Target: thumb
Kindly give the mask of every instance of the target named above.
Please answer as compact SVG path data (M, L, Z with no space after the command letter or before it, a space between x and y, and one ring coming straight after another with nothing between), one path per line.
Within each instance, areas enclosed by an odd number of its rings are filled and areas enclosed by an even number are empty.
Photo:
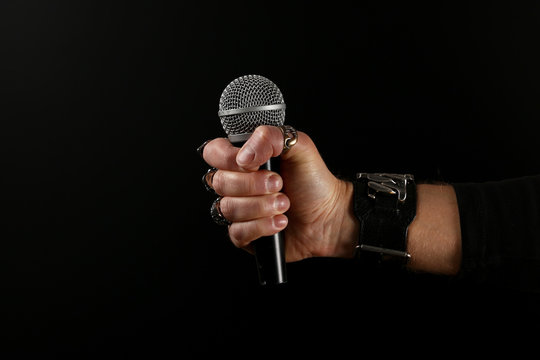
M336 178L327 167L316 146L310 137L305 132L297 131L298 137L297 143L287 151L281 154L281 164L282 176L284 176L284 181L288 178L293 180L303 186L311 186L327 184ZM314 178L318 180L313 182Z
M237 164L241 167L251 171L255 171L272 157L281 155L282 171L285 167L291 175L299 175L303 178L311 176L315 176L319 178L327 176L332 177L332 175L326 166L315 145L309 136L305 132L297 131L298 139L297 143L287 151L283 152L284 142L284 138L281 131L278 127L265 125L257 127L251 136L241 148L236 157Z
M283 149L284 138L281 131L278 127L272 126L264 125L256 128L254 132L242 147L236 157L236 161L239 166L245 169L251 170L255 170L260 166L268 161L271 157L275 157L280 155Z

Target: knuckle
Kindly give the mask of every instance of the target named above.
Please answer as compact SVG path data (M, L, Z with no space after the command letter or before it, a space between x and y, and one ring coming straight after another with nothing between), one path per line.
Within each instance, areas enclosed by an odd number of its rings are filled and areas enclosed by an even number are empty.
M246 240L245 233L244 224L237 223L233 223L229 228L229 237L231 241L234 245L235 246L239 248L247 246L250 242Z
M274 127L266 125L262 125L264 126L259 126L256 130L256 139L266 147L264 148L271 147L273 151L273 149L277 141L274 130L275 130Z
M266 217L257 222L257 229L260 236L268 236L274 233L273 218L271 217Z
M223 178L224 174L223 171L217 171L215 172L209 185L213 188L216 193L222 195L223 193L223 184L226 183Z
M258 136L263 139L269 139L271 135L271 126L267 125L261 125L256 128L255 132L257 135Z
M256 177L257 172L249 174L245 174L245 176L241 176L239 180L238 188L238 192L241 192L247 194L252 194L256 193Z
M234 159L236 152L232 149L232 145L230 143L227 138L217 138L207 143L203 150L203 158L205 162L212 166L222 169L227 170L234 169Z
M212 162L212 161L216 156L219 152L218 147L218 141L219 140L215 139L206 144L203 150L203 159L208 163Z
M271 147L270 151L272 152L272 156L277 156L282 152L283 146L283 137L280 130L274 126L265 126L261 134L262 139Z
M250 213L253 218L259 218L263 216L267 216L272 213L272 203L271 196L258 196L252 198L250 202L249 207Z
M253 241L263 236L267 236L275 233L273 225L273 221L272 217L267 217L245 222L237 223L233 223L229 228L229 236L231 240L236 247L243 248L249 245Z
M272 214L276 213L279 207L278 201L279 199L278 198L279 194L275 194L272 196L268 196L265 202L264 207L265 212Z

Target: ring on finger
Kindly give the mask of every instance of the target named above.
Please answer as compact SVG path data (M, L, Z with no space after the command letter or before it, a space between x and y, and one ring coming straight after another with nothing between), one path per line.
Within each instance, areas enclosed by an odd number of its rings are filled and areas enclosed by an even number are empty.
M227 225L227 226L231 224L230 220L226 219L221 210L220 203L223 197L219 196L213 203L211 207L210 212L212 219L216 224L224 226Z
M283 151L285 152L287 151L297 143L298 139L298 134L296 130L296 129L289 125L282 125L277 127L281 130L284 140Z
M213 167L208 169L208 170L203 176L201 180L205 188L208 192L216 193L212 186L213 180L213 178L218 169Z
M203 158L203 154L205 146L212 140L207 140L204 142L198 147L196 151L197 151L197 152L201 157L202 158Z

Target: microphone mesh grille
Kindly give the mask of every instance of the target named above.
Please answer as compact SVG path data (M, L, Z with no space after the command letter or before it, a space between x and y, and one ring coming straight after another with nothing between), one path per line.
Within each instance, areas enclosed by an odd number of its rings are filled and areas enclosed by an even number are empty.
M224 90L221 96L219 104L219 111L279 104L283 104L284 100L281 92L277 86L270 80L260 75L246 75L233 80ZM258 125L268 125L279 126L283 125L285 117L285 109L279 109L277 110L261 110L248 112L237 114L220 116L221 123L227 135L235 135L248 133L252 133Z

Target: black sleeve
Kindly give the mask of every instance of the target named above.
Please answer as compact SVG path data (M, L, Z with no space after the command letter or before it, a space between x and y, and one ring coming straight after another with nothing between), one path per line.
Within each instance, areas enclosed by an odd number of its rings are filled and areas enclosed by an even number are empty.
M460 216L462 239L462 264L458 278L526 291L540 292L540 176L525 177L494 182L453 184L457 198Z

